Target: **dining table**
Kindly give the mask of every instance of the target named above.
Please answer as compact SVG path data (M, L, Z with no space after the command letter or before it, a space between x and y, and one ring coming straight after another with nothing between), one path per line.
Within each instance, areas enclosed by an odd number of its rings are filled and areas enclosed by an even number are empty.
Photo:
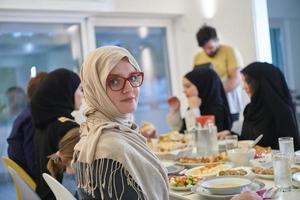
M215 197L215 195L209 196L210 195L205 196L197 194L191 191L179 191L170 189L170 200L210 200L214 199L219 200L229 200L232 198L224 197ZM298 189L294 187L291 191L287 192L283 192L277 191L274 194L273 198L265 198L263 199L284 200L300 200L300 189ZM262 190L266 190L266 191L271 189L274 188L274 181L271 179L267 179L256 177L253 180L259 181L265 185L264 188L259 189ZM162 162L166 167L177 164L174 161L170 160L162 160Z

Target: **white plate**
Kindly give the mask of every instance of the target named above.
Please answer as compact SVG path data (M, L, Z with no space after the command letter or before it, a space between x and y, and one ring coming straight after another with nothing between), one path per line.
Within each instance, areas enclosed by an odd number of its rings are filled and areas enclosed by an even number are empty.
M156 152L154 153L158 156L164 156L168 155L177 156L178 154L186 152L191 151L192 148L190 147L185 147L185 148L173 150L173 151L160 152Z
M213 164L222 164L226 162L224 161L209 163L183 163L176 161L175 164L178 165L184 166L188 168L193 168L199 166L203 166Z
M205 167L206 166L201 166L193 168L190 169L185 172L185 175L189 176L200 177L208 177L215 176L217 175L219 171L223 170L232 169L232 166L228 164L219 164L221 165L217 165L215 170L211 170L211 172L201 173L203 174L197 174L196 176L195 171L196 171L200 169Z
M195 187L191 185L186 187L177 187L170 185L170 187L172 190L181 191L191 191L192 187Z
M249 177L254 175L254 174L251 169L251 167L246 167L242 166L240 167L236 167L228 170L237 170L242 169L246 171L246 175L240 177ZM236 175L229 175L232 176L238 176ZM224 174L223 178L225 176ZM225 169L224 171L226 171Z
M216 195L211 193L207 190L203 188L198 184L191 189L194 193L204 197L206 197L210 199L224 200L228 200L232 198L235 194L233 195ZM249 189L253 191L258 191L265 187L265 184L259 181L255 180L250 184Z
M269 179L270 180L274 179L274 175L270 175L260 174L253 173L258 177L264 179Z
M165 167L167 168L168 174L174 174L178 173L184 169L184 168L185 167L176 165L173 165Z

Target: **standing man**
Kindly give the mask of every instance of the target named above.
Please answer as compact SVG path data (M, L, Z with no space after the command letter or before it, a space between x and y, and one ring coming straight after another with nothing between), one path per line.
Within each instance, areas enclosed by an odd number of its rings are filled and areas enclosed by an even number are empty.
M215 28L205 25L203 25L199 30L197 34L197 38L198 44L204 50L197 54L194 60L194 66L207 63L213 63L214 69L221 79L226 93L229 106L233 121L237 121L239 118L239 113L241 110L242 105L241 100L241 89L240 85L241 81L240 76L240 69L242 66L242 58L237 50L229 46L221 44L217 35Z

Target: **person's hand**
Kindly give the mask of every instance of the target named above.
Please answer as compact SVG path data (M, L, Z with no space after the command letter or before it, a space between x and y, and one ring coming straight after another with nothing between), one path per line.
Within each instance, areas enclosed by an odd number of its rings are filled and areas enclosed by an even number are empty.
M174 111L174 112L179 110L180 108L180 103L179 99L175 96L170 96L172 97L169 97L167 101L171 110Z
M140 127L140 131L143 136L149 139L150 138L154 138L156 134L156 130L153 124L149 122L142 122Z
M189 108L193 109L194 108L199 108L202 102L201 98L200 98L197 96L192 96L188 98L188 102Z
M263 199L254 192L250 191L245 191L247 192L244 192L238 195L233 197L233 198L230 199L232 200L261 200Z
M217 133L217 138L220 140L224 140L226 136L231 135L230 131L226 130L222 131L221 131Z

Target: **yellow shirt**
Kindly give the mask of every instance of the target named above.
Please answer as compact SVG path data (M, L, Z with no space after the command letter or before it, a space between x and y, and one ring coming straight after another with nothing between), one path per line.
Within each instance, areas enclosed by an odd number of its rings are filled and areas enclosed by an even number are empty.
M220 45L219 49L217 53L214 57L210 57L203 51L199 52L196 56L194 60L194 66L197 65L207 63L211 63L214 65L214 69L219 76L222 80L223 81L227 79L228 75L228 70L243 66L242 59L240 53L236 50L229 46L224 45Z

